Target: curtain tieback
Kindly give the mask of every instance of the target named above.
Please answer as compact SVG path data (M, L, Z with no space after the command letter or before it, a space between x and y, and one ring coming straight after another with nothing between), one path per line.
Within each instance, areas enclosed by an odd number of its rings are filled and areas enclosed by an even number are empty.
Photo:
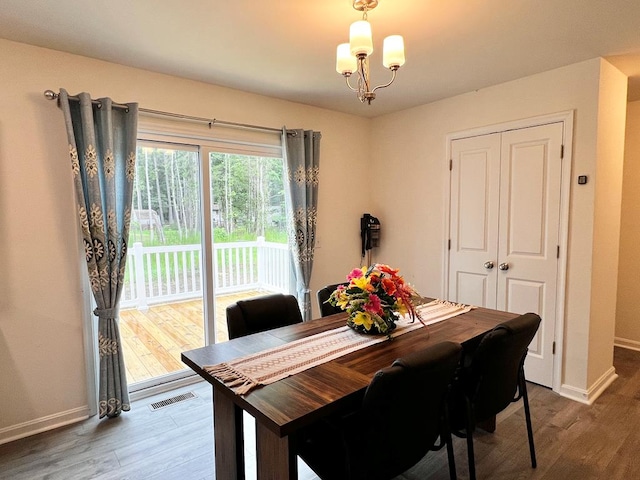
M102 318L117 318L118 314L118 309L116 308L112 308L102 309L96 308L93 312L97 317Z

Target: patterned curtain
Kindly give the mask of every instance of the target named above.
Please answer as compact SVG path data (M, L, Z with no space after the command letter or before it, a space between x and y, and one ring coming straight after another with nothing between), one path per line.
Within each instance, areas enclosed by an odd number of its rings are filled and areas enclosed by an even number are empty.
M78 212L82 233L90 283L97 307L93 312L98 318L98 344L100 359L99 388L99 417L115 417L130 409L125 367L123 357L118 326L118 307L124 278L135 162L138 108L137 103L128 104L126 108L113 106L110 98L104 98L93 102L88 92L78 95L79 101L71 100L63 88L59 97L59 106L63 111L67 130L72 171L75 185Z
M287 199L289 231L289 236L293 258L297 297L300 304L304 321L312 319L310 284L314 256L316 227L318 188L319 160L321 133L312 131L298 130L288 130L283 127L283 138L284 154L288 180Z

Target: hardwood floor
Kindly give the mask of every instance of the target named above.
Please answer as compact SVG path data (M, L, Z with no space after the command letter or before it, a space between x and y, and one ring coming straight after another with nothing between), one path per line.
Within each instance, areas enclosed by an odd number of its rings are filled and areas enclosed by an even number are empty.
M184 369L185 367L180 358L181 351L198 348L204 345L203 299L192 300L150 306L148 310L126 309L120 311L119 327L122 341L128 382L131 384ZM226 321L226 307L237 300L271 293L264 291L251 290L233 294L219 295L215 297L215 320L216 338L218 342L228 340Z
M195 480L215 478L213 463L211 393L208 384L201 383L166 394L134 402L131 411L116 419L100 420L96 418L0 446L0 479L23 480L129 479L154 480L168 479ZM521 401L514 404L498 416L496 433L491 434L480 431L475 436L477 479L609 480L640 479L640 352L616 348L614 362L619 377L591 407L559 396L543 387L531 384L529 389L538 464L537 470L530 467L526 430ZM430 453L414 468L400 476L397 480L444 480L449 478L445 450ZM148 407L152 403L188 391L194 391L198 397L154 411ZM465 442L456 438L454 444L459 479L468 479ZM255 478L255 453L250 446L254 438L253 422L245 420L247 440L248 478ZM299 478L306 480L318 478L301 462Z

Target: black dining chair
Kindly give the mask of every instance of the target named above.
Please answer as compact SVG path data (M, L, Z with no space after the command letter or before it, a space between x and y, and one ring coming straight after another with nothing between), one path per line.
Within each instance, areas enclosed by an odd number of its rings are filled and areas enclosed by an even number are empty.
M247 335L302 322L302 317L296 296L277 293L237 301L226 308L226 316L229 340Z
M461 345L451 342L442 342L424 350L411 353L394 361L392 365L377 372L366 391L360 408L347 414L335 415L302 429L298 437L298 454L322 480L385 480L393 478L417 464L430 451L447 446L451 479L456 479L452 443L446 416L447 406L446 397L461 355Z
M283 326L296 324L303 321L296 297L277 293L240 300L226 307L226 317L229 340ZM236 441L236 462L244 464L244 422L241 409L236 405L235 435Z
M473 351L463 351L461 366L452 387L449 404L451 428L455 435L466 438L470 479L475 480L475 464L473 440L473 432L478 424L492 419L512 402L523 400L532 468L537 466L524 368L528 346L538 330L541 320L539 316L533 313L528 313L500 324L484 335Z
M327 302L332 293L336 290L338 286L343 285L348 285L348 283L338 283L336 284L328 285L317 291L317 298L319 309L322 317L323 317L343 312L343 311L340 307L334 306Z

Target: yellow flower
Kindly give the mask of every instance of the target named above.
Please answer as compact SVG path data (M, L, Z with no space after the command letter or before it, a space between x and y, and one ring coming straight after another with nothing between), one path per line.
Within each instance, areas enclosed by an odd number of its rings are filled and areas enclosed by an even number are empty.
M353 323L357 325L362 325L368 332L370 329L374 322L373 321L370 314L366 312L359 311L355 313L353 319Z
M356 278L352 279L351 282L353 285L359 288L364 291L372 291L373 289L372 285L370 283L370 279L366 277L362 276L364 277Z
M396 303L395 304L395 308L397 312L401 315L406 315L409 311L407 305L401 300L403 299L398 299Z
M337 297L336 305L342 309L345 310L349 302L349 297L344 289Z

